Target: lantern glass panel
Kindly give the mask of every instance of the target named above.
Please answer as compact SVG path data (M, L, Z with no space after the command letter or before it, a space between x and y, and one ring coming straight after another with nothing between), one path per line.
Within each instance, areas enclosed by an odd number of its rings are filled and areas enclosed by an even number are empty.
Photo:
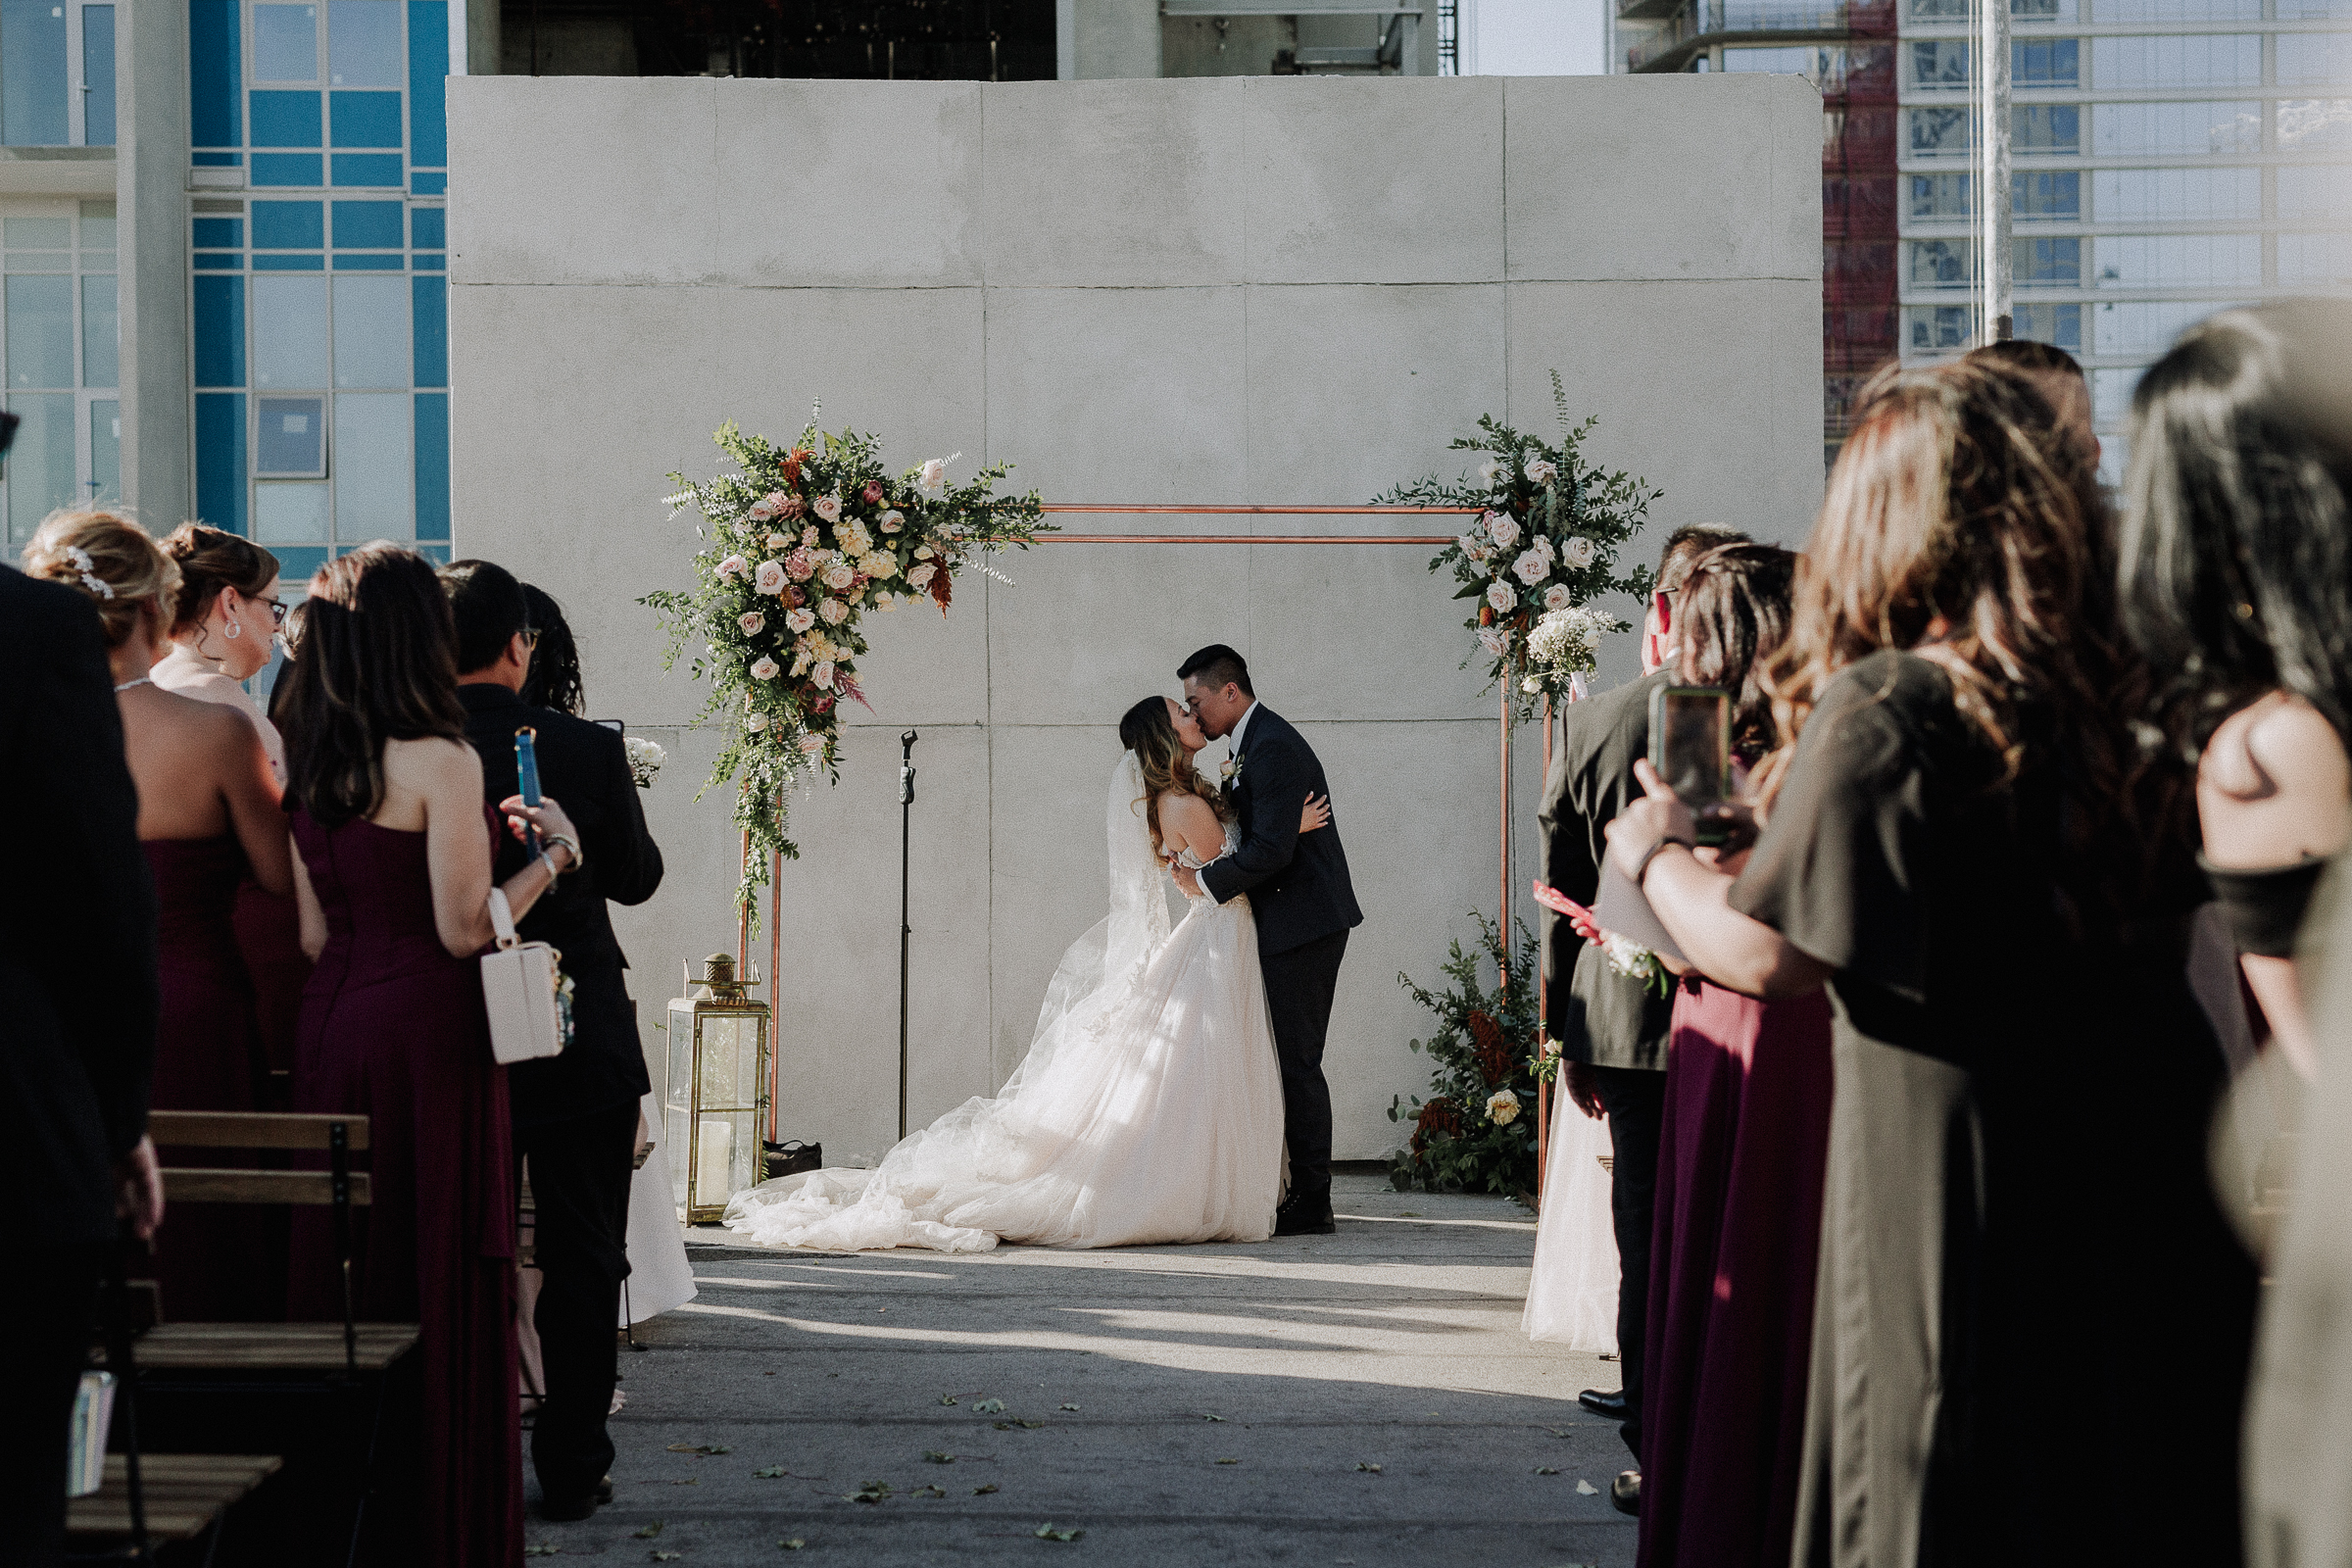
M693 1046L696 1021L691 1004L681 1002L669 1009L668 1069L664 1076L663 1136L666 1146L666 1157L673 1187L673 1202L682 1209L687 1204L690 1164L691 1097L693 1085Z

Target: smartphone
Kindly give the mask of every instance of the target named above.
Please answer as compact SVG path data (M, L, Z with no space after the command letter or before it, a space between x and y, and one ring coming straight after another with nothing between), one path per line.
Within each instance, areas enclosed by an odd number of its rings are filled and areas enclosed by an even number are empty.
M526 806L536 807L541 804L542 798L535 754L535 729L525 726L517 729L514 734L519 795ZM524 834L526 849L534 858L542 852L536 830L526 826Z
M1700 818L1698 832L1702 845L1722 842L1722 824L1709 822L1707 808L1723 805L1730 797L1729 692L1716 688L1666 686L1653 690L1650 700L1649 760L1656 772Z

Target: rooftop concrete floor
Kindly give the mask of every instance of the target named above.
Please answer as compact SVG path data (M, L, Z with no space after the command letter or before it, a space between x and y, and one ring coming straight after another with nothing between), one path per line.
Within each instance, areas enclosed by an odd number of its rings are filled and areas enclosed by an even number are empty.
M886 1565L1013 1561L1522 1568L1633 1563L1635 1523L1609 1507L1607 1483L1629 1460L1613 1426L1578 1408L1579 1389L1617 1386L1615 1363L1528 1342L1518 1330L1535 1224L1508 1200L1396 1194L1374 1176L1340 1177L1337 1235L1246 1245L1078 1251L1011 1248L961 1258L909 1250L849 1256L696 1246L697 1301L637 1331L648 1352L621 1356L627 1406L613 1421L615 1500L591 1520L563 1526L527 1519L525 1542L563 1555L707 1564L802 1561ZM1083 1534L1067 1544L1038 1538L1046 1524ZM876 1482L890 1489L882 1501L851 1500Z

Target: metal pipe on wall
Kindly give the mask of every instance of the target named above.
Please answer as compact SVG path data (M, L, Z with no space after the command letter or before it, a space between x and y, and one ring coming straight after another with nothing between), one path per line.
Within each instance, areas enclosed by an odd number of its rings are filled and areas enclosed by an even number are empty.
M2011 177L2011 0L1978 0L1975 81L1979 136L1977 168L1979 241L1980 342L2007 340L2013 335L2013 278Z

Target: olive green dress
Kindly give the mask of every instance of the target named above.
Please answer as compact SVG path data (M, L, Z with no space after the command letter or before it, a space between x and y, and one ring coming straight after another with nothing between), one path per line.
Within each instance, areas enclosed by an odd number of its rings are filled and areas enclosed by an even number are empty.
M2178 911L2139 909L2131 940L2085 916L2061 883L2063 805L2038 738L2016 779L1955 706L1944 669L1911 655L1878 653L1826 688L1732 903L1833 968L1835 1088L1794 1562L1804 1568L1858 1568L2120 1561L2141 1545L2158 1561L2235 1562L2235 1411L2245 1372L2255 1279L2203 1181L2203 1125L2223 1065L2181 969L2195 881L2179 881ZM2182 1367L2193 1366L2194 1409L2179 1406Z

